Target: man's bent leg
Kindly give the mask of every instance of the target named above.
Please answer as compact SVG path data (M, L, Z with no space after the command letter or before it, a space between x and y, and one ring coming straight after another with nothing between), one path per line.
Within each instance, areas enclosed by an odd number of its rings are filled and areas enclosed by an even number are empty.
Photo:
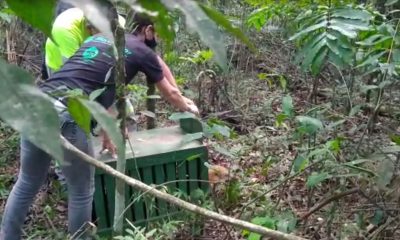
M23 136L21 139L21 165L19 175L17 181L12 190L8 198L2 220L0 232L0 240L19 240L21 237L23 224L30 206L31 205L36 194L37 194L45 180L51 159L49 155L24 138Z

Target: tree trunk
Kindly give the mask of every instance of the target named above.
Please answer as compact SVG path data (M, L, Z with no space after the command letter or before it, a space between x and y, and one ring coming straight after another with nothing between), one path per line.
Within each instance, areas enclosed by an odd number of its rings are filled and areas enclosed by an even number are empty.
M123 28L119 25L118 16L117 10L115 6L111 6L111 10L110 14L111 24L112 30L114 34L115 44L115 49L114 49L116 61L115 70L115 76L117 101L118 117L120 121L120 130L122 135L124 136L126 123L126 103L125 98L126 94L125 85L125 60L124 56L125 44L125 36ZM123 222L124 218L123 215L125 207L125 184L121 179L116 179L115 207L114 216L114 225L113 227L115 235L121 235L123 232ZM125 174L126 163L125 152L125 138L123 138L123 149L118 149L118 158L116 166L116 170L121 173Z

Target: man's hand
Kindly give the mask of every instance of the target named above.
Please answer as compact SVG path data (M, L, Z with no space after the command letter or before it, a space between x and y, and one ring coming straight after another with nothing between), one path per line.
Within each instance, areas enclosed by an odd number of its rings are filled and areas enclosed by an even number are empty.
M184 96L182 96L185 102L189 105L195 105L195 103L190 99Z
M192 104L187 105L189 106L189 112L190 112L196 115L199 115L199 110L196 105Z
M117 158L116 149L115 145L113 144L111 140L108 136L103 130L102 133L102 139L103 137L102 144L102 151L101 149L100 154L106 153L110 153L112 157L112 158L116 159Z
M192 100L184 96L182 96L182 97L187 105L188 105L189 109L188 111L195 114L195 115L199 115L199 110L198 108Z

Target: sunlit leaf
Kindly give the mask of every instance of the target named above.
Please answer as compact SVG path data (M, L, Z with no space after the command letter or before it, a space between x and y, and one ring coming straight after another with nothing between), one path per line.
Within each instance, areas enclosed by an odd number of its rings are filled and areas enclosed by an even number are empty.
M74 119L78 126L84 130L87 135L91 134L90 133L91 127L91 116L89 110L76 98L69 98L68 101L68 111Z
M324 172L320 173L314 173L308 177L306 185L307 187L312 188L319 184L320 183L329 178L330 178L330 176L327 172Z
M369 56L368 58L357 66L357 68L363 67L369 65L374 65L378 63L379 62L379 58L383 56L386 53L384 52L379 52L379 53Z
M268 216L264 217L256 217L251 220L251 222L258 225L263 226L267 228L275 230L276 228L276 224L277 220L272 218Z
M332 17L339 17L351 19L357 19L365 21L368 21L372 19L372 15L368 12L366 11L348 8L343 8L345 9L338 9L334 11L333 10Z
M311 65L311 72L315 77L321 70L321 68L323 64L328 52L328 48L323 48L317 55L313 61Z
M195 115L193 113L187 112L180 112L178 113L173 113L168 119L173 121L177 121L181 119L194 118L195 118Z
M379 34L375 34L366 39L365 40L356 42L358 44L362 46L373 46L385 41L390 40L393 38L390 36L386 36Z
M103 88L95 90L96 91L91 92L91 94L89 96L89 100L93 101L103 93L106 89L104 86Z
M283 97L282 102L282 107L284 114L288 116L289 117L293 116L294 112L293 101L291 96L290 95L286 95L288 96Z
M304 170L308 163L309 162L307 158L303 157L302 155L298 155L294 161L293 166L294 173L295 172L299 172Z
M252 231L247 238L247 240L260 240L261 239L261 235L256 233L252 233Z
M304 59L303 63L302 64L303 69L307 69L313 62L318 56L318 52L319 54L321 52L323 48L326 48L326 39L324 38L319 42L311 49L310 50Z
M301 131L303 131L309 134L310 134L314 133L323 128L323 126L322 122L318 119L307 116L297 116L296 118L297 120L300 124Z
M195 140L198 140L202 138L203 137L203 133L202 132L198 132L198 133L189 134L185 134L182 139L182 144L185 144L191 142Z
M14 13L26 22L44 32L47 36L51 36L52 23L54 15L56 3L56 0L28 0L30 1L22 0L6 0L7 3L10 9L12 9Z
M327 21L323 21L323 22L313 25L297 33L288 39L292 41L304 35L319 29L322 28L327 27L328 23Z
M8 64L0 58L0 118L31 141L34 144L57 159L63 159L63 154L59 139L60 133L60 128L58 116L49 97L41 92L34 86L32 77L26 72L13 65Z
M348 28L347 28L344 26L331 25L327 27L330 29L335 30L348 37L348 38L352 38L352 39L357 37L357 32L355 30Z

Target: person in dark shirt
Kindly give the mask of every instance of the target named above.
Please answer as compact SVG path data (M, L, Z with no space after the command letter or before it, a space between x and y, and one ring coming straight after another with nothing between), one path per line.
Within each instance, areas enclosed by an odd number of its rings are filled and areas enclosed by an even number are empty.
M110 40L99 34L87 39L83 45L64 65L60 70L39 86L41 90L54 98L54 105L59 114L61 134L81 151L93 156L93 152L89 138L86 134L75 122L68 112L66 106L68 102L68 96L59 93L66 93L71 90L80 89L87 95L96 90L105 88L104 92L95 100L108 109L114 101L116 93L114 75L115 60L113 56L113 48ZM17 240L21 239L22 227L29 207L44 181L51 161L51 156L46 153L22 136L21 141L21 161L18 179L7 200L0 229L0 240ZM138 24L134 34L126 34L125 60L126 74L125 82L129 83L138 72L143 72L147 77L148 81L154 83L166 100L180 110L198 113L197 107L189 102L181 95L179 90L170 83L164 73L158 57L145 43L151 43L154 38L154 27L143 22ZM91 221L92 204L94 189L94 167L83 161L70 151L65 150L62 170L66 178L68 186L68 232L77 236L83 236L82 227L87 222ZM106 135L104 135L104 146L112 152L116 150L110 142Z

